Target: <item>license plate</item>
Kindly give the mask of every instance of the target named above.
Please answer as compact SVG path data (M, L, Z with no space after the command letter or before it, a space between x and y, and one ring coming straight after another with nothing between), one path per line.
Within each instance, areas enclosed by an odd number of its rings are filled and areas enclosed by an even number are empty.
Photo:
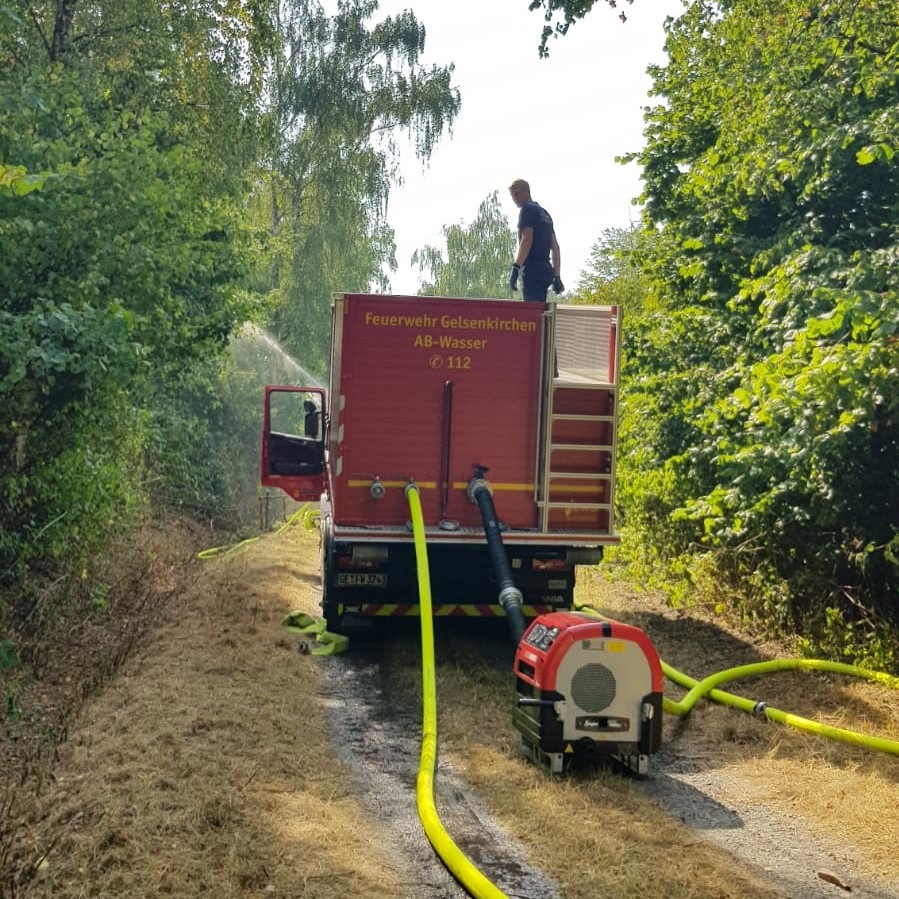
M387 584L387 573L338 573L337 586L366 586L385 587Z

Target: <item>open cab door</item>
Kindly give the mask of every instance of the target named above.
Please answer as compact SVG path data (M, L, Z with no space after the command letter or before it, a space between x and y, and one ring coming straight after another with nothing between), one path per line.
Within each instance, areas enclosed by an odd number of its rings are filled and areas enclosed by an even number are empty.
M266 386L265 397L261 467L261 482L263 486L279 488L298 502L318 501L326 487L325 456L325 433L327 421L324 390L317 388Z

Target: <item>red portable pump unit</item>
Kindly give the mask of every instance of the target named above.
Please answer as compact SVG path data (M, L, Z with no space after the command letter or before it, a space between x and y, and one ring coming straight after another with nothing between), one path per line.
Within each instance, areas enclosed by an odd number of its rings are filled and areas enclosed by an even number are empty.
M657 653L644 632L635 627L577 612L557 611L534 619L518 645L514 665L518 697L513 720L520 733L522 752L552 773L562 773L573 761L613 758L638 775L648 773L648 759L661 745L663 673Z

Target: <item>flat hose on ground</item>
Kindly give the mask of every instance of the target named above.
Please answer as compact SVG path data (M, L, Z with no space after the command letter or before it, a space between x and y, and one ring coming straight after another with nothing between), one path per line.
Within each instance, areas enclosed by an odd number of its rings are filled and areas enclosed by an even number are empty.
M422 660L422 705L423 713L421 754L416 788L418 814L428 839L442 861L470 895L476 899L508 899L464 854L445 830L437 812L434 800L434 776L436 768L437 744L436 683L432 603L430 589L430 580L424 526L418 489L413 482L405 487L413 529L420 609Z
M228 555L236 552L251 543L258 541L261 537L255 536L241 541L231 546L225 545L206 549L198 553L197 557L201 559L208 559L218 555ZM311 527L310 520L310 515L319 515L318 511L310 508L311 504L307 502L294 512L287 520L282 523L274 533L277 535L293 524L302 516L307 529Z

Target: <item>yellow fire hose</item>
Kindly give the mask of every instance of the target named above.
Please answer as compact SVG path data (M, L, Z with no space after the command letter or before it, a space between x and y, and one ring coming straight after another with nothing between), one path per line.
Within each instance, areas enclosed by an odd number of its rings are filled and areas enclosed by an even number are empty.
M295 611L286 616L282 622L284 627L289 631L313 637L315 642L311 644L302 641L298 647L300 652L318 656L334 655L346 652L349 647L349 638L345 635L327 631L325 621L321 619L316 619L302 611Z
M786 712L761 702L749 700L715 688L720 684L745 677L785 670L815 670L863 678L899 688L899 680L884 673L826 660L792 659L778 659L739 666L716 673L699 682L662 662L663 671L668 678L690 690L679 702L663 699L663 711L676 715L686 715L704 694L717 702L757 715L763 714L767 719L827 738L899 756L899 741L865 734L828 725Z
M505 895L467 858L445 830L437 812L434 800L434 775L436 767L437 742L436 685L433 624L429 571L423 519L418 487L411 481L405 489L411 513L413 529L419 592L422 654L422 702L423 710L422 743L417 781L417 803L418 813L429 841L445 865L474 899L508 899Z
M276 535L280 534L288 527L292 525L302 516L305 529L311 529L314 525L314 519L320 514L318 509L311 508L311 504L307 502L299 508L286 520L282 523L274 533ZM197 554L198 559L208 559L218 555L228 555L236 552L243 547L260 539L258 535L241 541L233 545L224 545L205 549Z
M258 540L258 536L245 539L233 545L225 545L209 548L199 552L196 558L203 559L208 559L218 555L228 555L236 552L245 546Z
M887 674L841 663L824 660L794 659L779 659L738 666L724 670L697 681L662 661L661 666L666 677L690 691L678 702L663 697L663 710L671 715L682 716L688 714L702 697L707 695L712 700L752 714L763 715L770 720L834 740L848 743L899 756L899 741L865 734L824 724L774 708L763 702L751 700L717 689L720 684L751 676L785 670L813 670L858 677L899 689L899 679ZM576 610L600 618L605 618L596 609L586 605L577 605Z

